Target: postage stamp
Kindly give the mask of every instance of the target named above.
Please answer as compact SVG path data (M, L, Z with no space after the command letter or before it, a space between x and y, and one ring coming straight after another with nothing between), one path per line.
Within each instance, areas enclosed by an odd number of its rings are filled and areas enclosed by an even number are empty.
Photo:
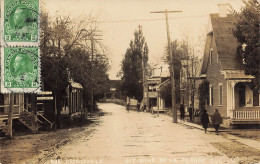
M39 48L37 47L2 47L2 49L1 53L2 53L1 57L3 57L1 61L1 68L2 72L1 79L1 92L3 93L18 92L35 92L40 91L40 69L39 52Z
M26 42L38 42L39 38L39 0L4 0L1 5L5 7L3 7L2 16L3 34L2 38L3 42L7 43L12 42L19 42L17 43Z

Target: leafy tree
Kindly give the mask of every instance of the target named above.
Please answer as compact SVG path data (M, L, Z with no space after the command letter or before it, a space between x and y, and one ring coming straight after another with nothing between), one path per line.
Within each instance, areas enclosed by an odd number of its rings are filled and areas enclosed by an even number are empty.
M259 63L260 63L259 57L260 59L260 49L259 34L260 28L259 30L260 20L260 13L259 2L256 0L243 0L245 6L241 9L241 13L234 12L235 14L238 18L235 24L235 28L233 28L233 34L241 44L238 48L238 53L241 63L241 64L244 69L246 74L249 74L254 76L253 82L257 89L258 87L259 89L259 80L260 76L259 75L260 67ZM241 45L246 45L245 49L243 51L243 46Z
M121 71L119 72L119 76L121 76L122 82L122 87L123 93L127 96L131 98L135 98L139 101L141 101L143 96L143 85L142 81L143 76L142 67L142 60L144 56L144 62L146 63L148 59L148 46L143 35L142 27L140 25L137 30L134 33L134 40L130 42L130 47L127 49L123 59L121 63Z
M168 107L172 105L172 101L171 90L171 85L170 81L167 81L166 84L165 84L160 87L159 94L160 97L165 100L165 106Z
M105 86L107 79L107 72L109 68L108 59L104 56L100 57L101 55L95 53L95 61L91 61L89 50L90 42L87 42L93 35L96 29L89 28L94 26L95 22L92 18L84 20L71 19L69 16L65 17L57 16L55 21L48 21L48 14L43 12L41 16L41 48L42 78L44 89L53 91L55 98L55 109L57 112L57 118L59 121L62 104L62 100L66 97L66 88L69 83L68 74L70 71L70 76L77 82L83 86L83 95L85 100L89 99L90 90L93 86L96 90L96 93L99 94L104 91ZM95 80L92 79L96 76Z
M182 65L181 66L181 61L184 56L187 56L188 52L188 48L186 44L183 42L179 43L176 39L175 41L171 42L173 59L174 74L175 84L175 100L178 105L180 102L180 73ZM169 64L170 64L170 57L168 53L164 56L164 61ZM170 92L170 90L163 90L166 92ZM162 93L159 95L166 95L168 94ZM166 49L167 51L165 52L168 52L167 48Z

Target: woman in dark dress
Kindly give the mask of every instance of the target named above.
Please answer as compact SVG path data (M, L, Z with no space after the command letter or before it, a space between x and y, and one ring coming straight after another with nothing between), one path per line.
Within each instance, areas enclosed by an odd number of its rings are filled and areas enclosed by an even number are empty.
M185 109L183 104L181 104L180 107L180 117L181 121L184 121L185 115Z
M201 116L201 121L202 125L205 130L205 134L206 132L208 127L209 119L207 112L207 110L203 110L203 112Z

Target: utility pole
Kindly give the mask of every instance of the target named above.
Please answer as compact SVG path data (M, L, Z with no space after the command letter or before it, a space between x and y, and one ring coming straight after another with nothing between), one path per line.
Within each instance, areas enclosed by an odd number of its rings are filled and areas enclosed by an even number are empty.
M95 49L94 45L94 41L99 40L104 40L102 39L93 38L96 36L101 36L103 35L98 35L93 32L102 32L100 31L92 31L92 30L90 31L94 33L90 36L91 44L91 114L93 114L94 110L94 104L95 106L94 101L94 76L95 78L94 73L93 65L94 55L94 49Z
M146 109L150 110L149 109L149 100L148 87L146 75L146 63L145 54L141 49L142 62L143 78L143 100L145 105L145 96L146 98Z
M169 29L168 17L168 13L172 13L181 12L183 11L168 11L167 9L164 11L159 11L149 12L152 13L165 13L166 19L166 27L167 33L168 47L168 51L170 58L170 71L171 87L172 102L173 118L173 122L176 123L177 123L177 111L175 99L175 84L174 75L173 58L171 44Z

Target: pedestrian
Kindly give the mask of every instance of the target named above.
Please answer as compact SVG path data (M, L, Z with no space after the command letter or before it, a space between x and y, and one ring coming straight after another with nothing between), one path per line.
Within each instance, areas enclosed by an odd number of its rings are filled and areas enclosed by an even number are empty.
M208 126L209 122L209 118L207 112L207 110L203 110L202 112L203 112L201 116L201 121L202 125L205 130L205 134L206 133Z
M137 106L138 113L140 110L140 103L138 101Z
M215 109L213 114L211 118L212 122L212 124L213 124L216 131L217 134L218 132L219 127L222 122L222 118L219 112L218 113L218 109Z
M191 123L192 121L192 115L193 113L192 106L191 103L188 109L190 120Z
M144 104L143 107L143 111L146 112L146 104Z
M126 108L129 113L130 107L129 101L126 105Z
M181 121L184 121L185 116L185 112L184 105L182 103L180 106L180 117Z

